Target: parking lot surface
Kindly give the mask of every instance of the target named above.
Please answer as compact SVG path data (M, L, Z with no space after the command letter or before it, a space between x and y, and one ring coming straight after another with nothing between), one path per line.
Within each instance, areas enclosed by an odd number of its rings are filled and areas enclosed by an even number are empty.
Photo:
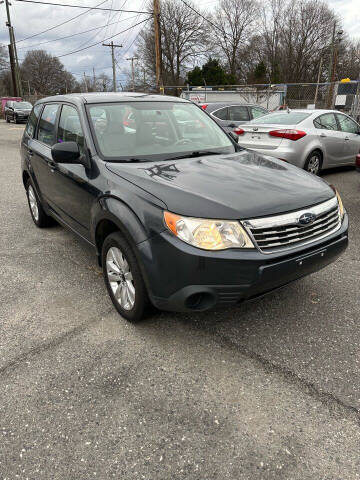
M0 190L1 248L0 319L0 479L73 480L100 478L163 480L283 479L350 480L360 478L360 254L360 176L352 168L328 172L323 177L339 189L351 220L350 247L336 263L321 271L256 301L223 311L194 314L155 313L146 321L136 326L125 322L115 311L105 290L101 273L92 250L61 226L40 230L35 227L29 214L20 172L19 144L24 126L8 124L0 120Z

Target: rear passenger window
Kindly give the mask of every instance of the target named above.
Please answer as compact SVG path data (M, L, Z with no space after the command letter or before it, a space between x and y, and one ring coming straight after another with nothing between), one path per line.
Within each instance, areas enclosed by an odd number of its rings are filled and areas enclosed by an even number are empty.
M35 132L38 121L42 106L42 104L41 104L34 106L34 107L29 117L26 127L26 132L30 137L34 137Z
M268 113L266 110L258 107L251 107L252 116L254 119L259 117L263 116Z
M38 135L38 140L50 146L54 145L56 143L55 132L55 128L57 113L59 108L59 104L49 104L44 107L39 124Z
M360 128L353 120L348 117L347 116L338 114L337 117L339 121L341 129L343 132L352 133L358 133L360 129Z
M57 141L58 143L70 141L76 142L80 148L80 152L83 153L84 145L84 138L83 131L81 126L79 114L75 108L68 105L63 105L60 117L58 128L58 136Z
M230 120L237 121L245 121L249 120L249 116L247 107L243 106L234 106L229 108L230 112Z
M228 109L227 107L224 108L220 109L214 112L213 115L219 119L222 120L227 120L228 118L228 113L227 115Z
M315 128L321 129L332 130L338 130L338 128L335 116L333 113L327 113L329 114L324 114L316 118L313 123L314 123Z

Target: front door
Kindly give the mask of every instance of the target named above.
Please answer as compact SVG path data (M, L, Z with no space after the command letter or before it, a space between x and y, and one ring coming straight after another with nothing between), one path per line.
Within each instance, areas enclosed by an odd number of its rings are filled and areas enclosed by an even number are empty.
M324 167L335 166L344 162L344 133L339 130L338 124L334 113L325 113L316 118L313 123L316 129L316 132L320 141L324 155Z
M356 155L360 152L360 127L357 123L347 116L342 114L336 114L340 127L342 131L345 135L344 140L344 161L350 164L354 164Z

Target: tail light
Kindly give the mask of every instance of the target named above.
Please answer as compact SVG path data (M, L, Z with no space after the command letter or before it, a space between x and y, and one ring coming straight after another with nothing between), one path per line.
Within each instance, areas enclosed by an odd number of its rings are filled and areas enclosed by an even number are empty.
M245 132L242 128L238 127L234 129L233 132L238 135L243 135Z
M304 131L292 129L283 129L279 130L274 130L269 132L270 136L283 138L295 141L304 137L306 134Z
M357 169L360 169L360 153L356 155L356 159L355 164Z
M123 122L124 127L125 126L129 126L129 121L125 120Z
M201 107L203 110L207 110L206 109L208 105L209 104L202 104Z

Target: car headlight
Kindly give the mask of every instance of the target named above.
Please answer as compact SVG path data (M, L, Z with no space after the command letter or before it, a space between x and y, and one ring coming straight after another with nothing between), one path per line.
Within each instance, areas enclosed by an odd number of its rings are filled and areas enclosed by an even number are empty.
M345 210L345 209L342 202L340 195L336 188L332 185L331 186L331 187L334 191L337 199L340 213L341 219L342 220L344 216Z
M187 243L199 248L207 250L220 250L232 248L254 248L254 245L244 229L238 221L234 221L211 219L206 219L180 216L170 212L164 211L164 220L166 225L171 232L180 239Z

